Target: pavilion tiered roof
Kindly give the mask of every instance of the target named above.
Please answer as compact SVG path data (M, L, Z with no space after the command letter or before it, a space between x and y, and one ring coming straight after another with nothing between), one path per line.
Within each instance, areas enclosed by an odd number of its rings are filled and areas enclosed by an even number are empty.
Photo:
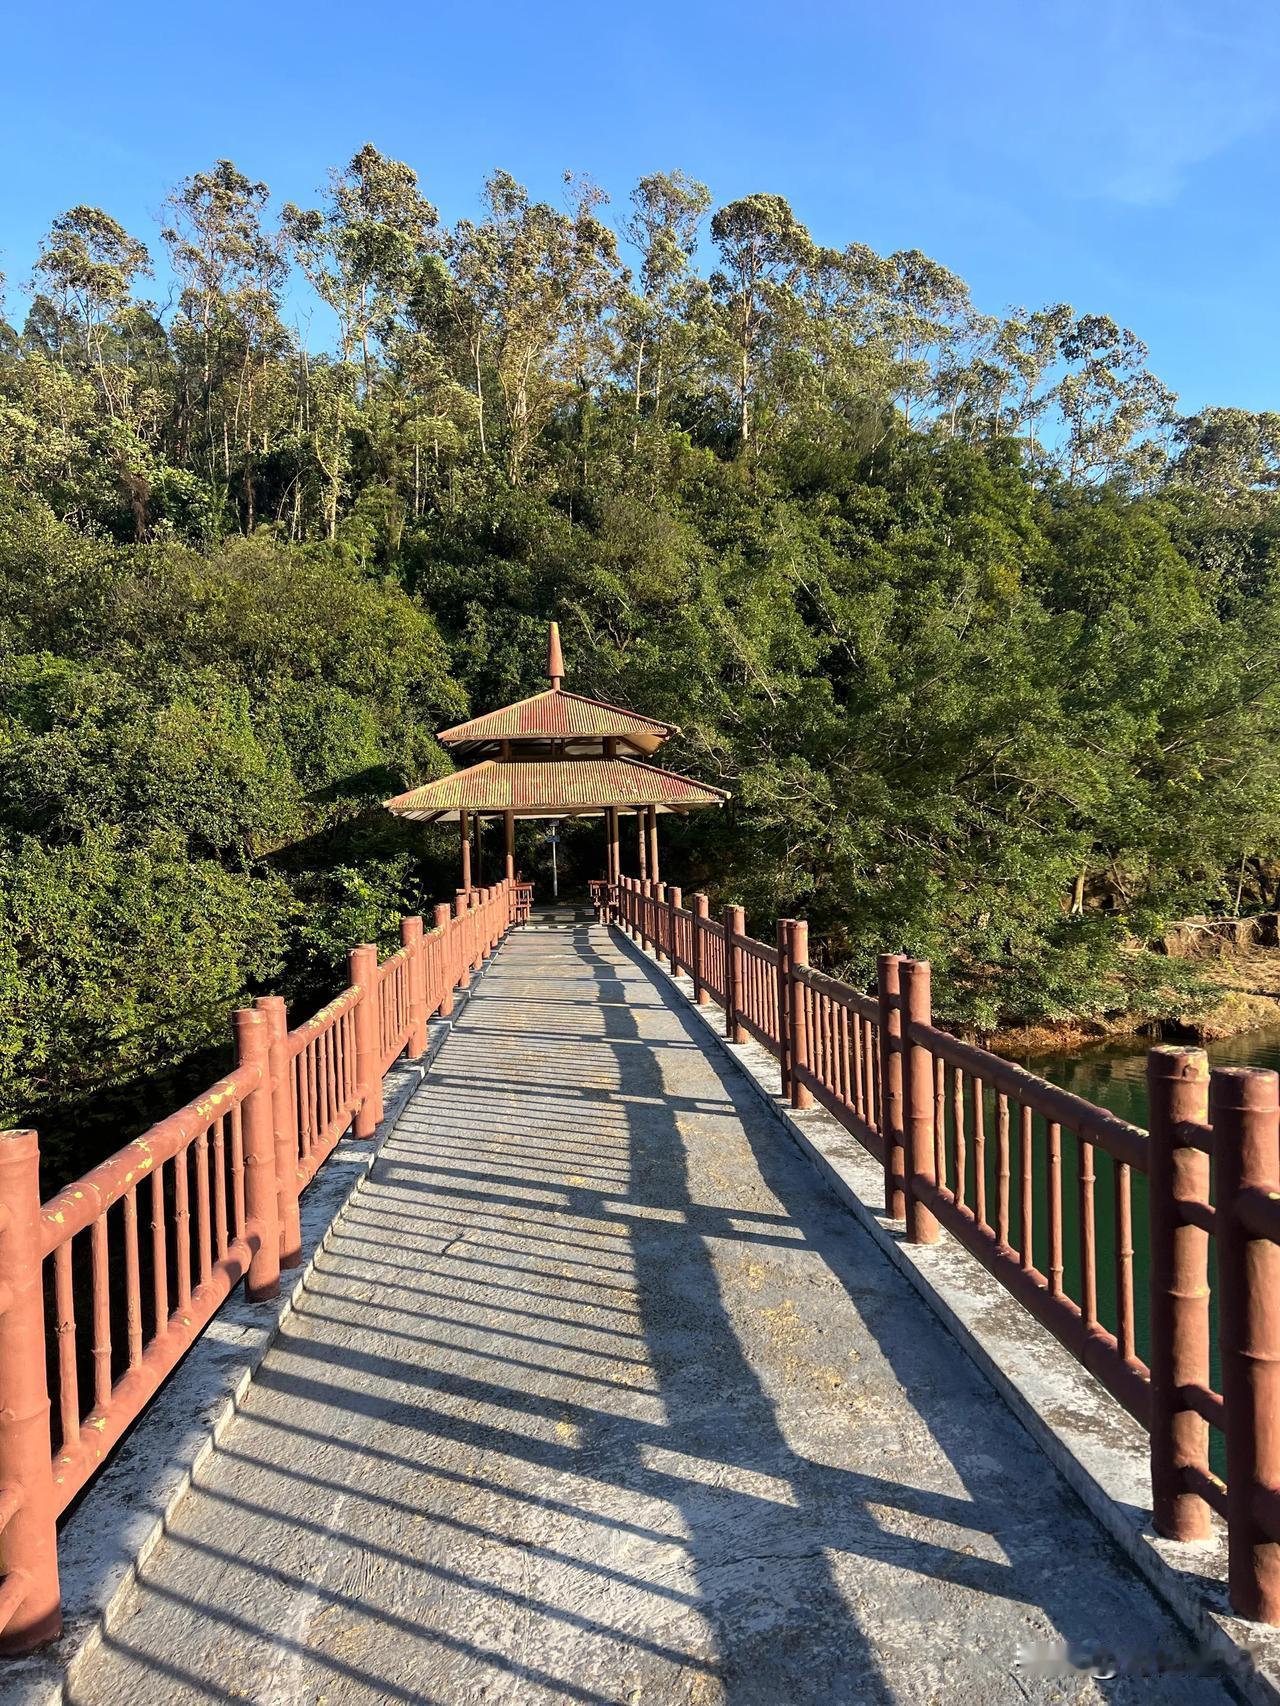
M611 704L556 688L552 688L440 732L441 743L460 752L513 741L596 743L612 739L647 756L679 729L672 725Z
M519 762L485 761L409 791L385 803L394 814L421 821L456 820L462 812L484 815L511 810L515 816L549 817L591 815L613 808L628 811L653 807L658 813L681 812L721 804L729 797L724 791L630 758L605 759L570 758Z

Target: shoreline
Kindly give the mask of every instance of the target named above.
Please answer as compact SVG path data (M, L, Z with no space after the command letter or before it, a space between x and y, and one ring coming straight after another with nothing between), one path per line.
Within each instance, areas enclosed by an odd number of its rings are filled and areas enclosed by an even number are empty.
M1008 1026L981 1038L982 1045L995 1053L1012 1057L1072 1051L1111 1041L1132 1039L1136 1050L1162 1041L1206 1044L1273 1026L1280 1027L1280 950L1253 947L1207 956L1196 965L1205 982L1219 992L1202 1010L1159 1022L1138 1014L1122 1012L1097 1019L1022 1026Z

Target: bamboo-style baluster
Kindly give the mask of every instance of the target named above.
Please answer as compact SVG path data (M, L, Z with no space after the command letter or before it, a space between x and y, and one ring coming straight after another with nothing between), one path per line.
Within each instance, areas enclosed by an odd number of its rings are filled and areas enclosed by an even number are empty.
M200 1284L206 1283L211 1276L211 1217L209 1163L208 1157L210 1134L207 1128L197 1137L195 1149L198 1274Z
M996 1143L996 1228L998 1244L1004 1249L1009 1249L1010 1205L1010 1119L1008 1097L1004 1092L997 1092L996 1099L997 1120Z
M953 1136L955 1176L954 1181L955 1200L958 1206L964 1206L966 1201L966 1182L965 1093L965 1078L961 1068L957 1067L953 1069Z
M1081 1136L1078 1141L1079 1237L1081 1273L1081 1308L1085 1326L1091 1329L1097 1322L1096 1233L1094 1207L1094 1145Z
M1024 1270L1033 1266L1034 1248L1033 1143L1032 1109L1028 1106L1020 1105L1020 1264Z
M330 1031L327 1027L320 1035L318 1053L320 1124L319 1138L322 1146L327 1145L333 1117L331 1071L329 1048ZM379 994L379 1007L382 1008L382 990Z
M110 1287L107 1220L104 1212L93 1222L91 1233L92 1351L94 1379L94 1409L101 1410L108 1404L112 1386L112 1340L110 1310Z
M836 1041L837 1075L840 1105L846 1108L852 1108L850 1073L850 1049L849 1034L851 1014L848 1008L842 1003L836 1007Z
M865 1119L867 1111L865 1078L867 1069L864 1047L863 1028L859 1019L855 1018L852 1028L852 1037L854 1054L853 1065L853 1076L855 1109L859 1116Z
M860 1021L866 1028L869 1069L868 1074L868 1122L876 1132L881 1130L881 1083L880 1042L877 1026L869 1019Z
M1134 1274L1133 1269L1134 1256L1130 1166L1114 1158L1115 1260L1117 1315L1117 1341L1120 1353L1126 1361L1133 1361L1135 1354Z
M153 1281L152 1295L155 1337L161 1337L168 1331L169 1300L167 1246L167 1230L165 1211L164 1168L162 1164L156 1166L151 1175L150 1181Z
M80 1414L77 1360L77 1337L72 1274L72 1241L68 1239L56 1248L54 1257L56 1326L60 1429L63 1451L71 1449L78 1443L80 1430Z
M1048 1262L1048 1273L1051 1295L1058 1297L1063 1296L1063 1278L1064 1272L1061 1155L1061 1125L1050 1120L1047 1127Z
M972 1149L974 1186L974 1210L978 1224L987 1227L986 1143L985 1100L985 1086L982 1078L974 1077L972 1081L973 1111Z
M141 1311L141 1295L136 1187L131 1187L124 1196L124 1223L126 1270L126 1318L129 1367L138 1367L141 1360L143 1341Z
M189 1183L190 1150L182 1149L174 1159L174 1210L176 1285L176 1304L179 1311L185 1311L190 1303L191 1291L191 1261Z
M944 1188L948 1182L947 1167L945 1062L939 1057L934 1057L933 1064L935 1117L934 1122L935 1176L937 1184Z
M227 1146L228 1136L228 1122L225 1115L220 1115L217 1123L213 1149L214 1167L214 1200L216 1243L218 1260L225 1260L229 1247L228 1224Z
M246 1234L247 1220L245 1202L245 1166L241 1106L237 1103L231 1111L230 1126L230 1158L232 1193L234 1237L238 1240L243 1240Z

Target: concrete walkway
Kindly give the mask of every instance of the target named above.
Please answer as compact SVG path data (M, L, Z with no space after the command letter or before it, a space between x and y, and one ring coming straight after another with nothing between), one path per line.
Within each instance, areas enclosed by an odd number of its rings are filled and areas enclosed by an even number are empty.
M1190 1659L1180 1635L915 1294L839 1208L729 1062L708 1052L673 996L607 930L561 915L514 933L321 1258L316 1283L264 1364L245 1408L146 1568L129 1610L76 1690L90 1706L182 1700L700 1703L1201 1701L1225 1698L1218 1684L1177 1673ZM1149 1670L1162 1650L1175 1674L1098 1681L1019 1667L1019 1649L1057 1642L1116 1650Z

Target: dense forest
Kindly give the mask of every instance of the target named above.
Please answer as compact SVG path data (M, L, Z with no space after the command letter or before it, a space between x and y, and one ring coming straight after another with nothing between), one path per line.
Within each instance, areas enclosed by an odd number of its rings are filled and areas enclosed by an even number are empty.
M127 1136L140 1106L215 1059L233 1002L268 984L306 1002L332 988L347 947L453 887L455 834L399 823L376 808L381 797L447 767L434 730L541 685L546 618L561 622L572 686L678 722L670 763L733 791L731 807L672 829L669 874L746 904L754 926L803 911L829 963L863 982L885 946L930 955L947 1016L974 1026L1127 1009L1158 1014L1183 1001L1168 960L1146 950L1172 916L1274 907L1280 878L1279 416L1223 407L1183 415L1132 331L1064 304L987 314L959 278L921 253L822 247L776 194L713 207L706 188L678 172L646 177L616 210L590 181L568 176L561 206L539 203L503 171L487 181L478 217L443 225L413 170L366 145L307 207L272 207L268 189L223 160L174 189L159 232L127 232L106 211L81 205L53 219L29 280L11 280L0 347L0 1119L38 1123L80 1153L87 1097ZM566 849L579 879L600 867L599 826L581 826ZM522 865L546 857L527 830Z

